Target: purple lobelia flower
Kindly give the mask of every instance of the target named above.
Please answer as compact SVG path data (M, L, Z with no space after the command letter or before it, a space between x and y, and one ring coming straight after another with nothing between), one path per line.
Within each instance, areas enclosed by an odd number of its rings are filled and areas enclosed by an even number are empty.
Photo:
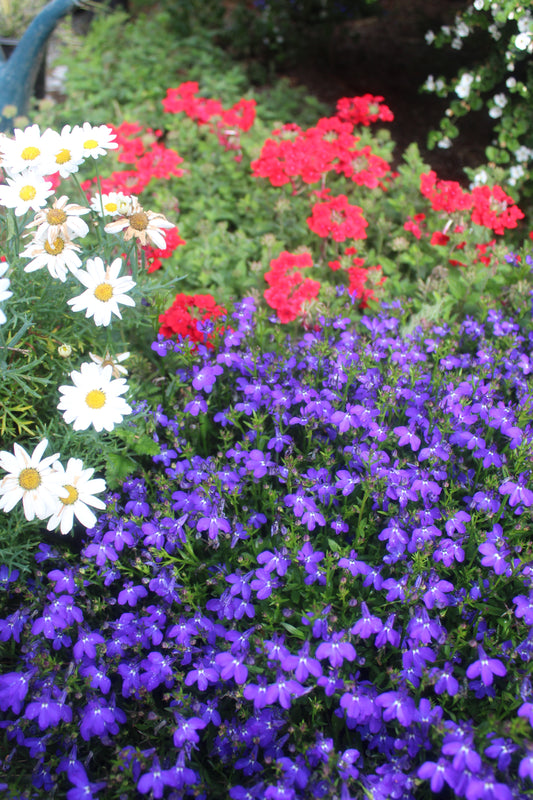
M37 719L40 730L44 730L49 727L54 727L58 725L60 721L70 722L72 719L72 709L62 700L54 700L49 693L47 693L27 705L24 715L26 719Z
M66 796L67 800L96 800L96 795L94 793L99 791L107 786L106 781L92 782L89 780L85 769L81 763L77 763L76 765L68 768L67 773L68 778L73 787L67 791Z
M466 674L469 679L480 677L483 685L488 686L492 685L494 675L503 677L507 674L507 670L504 664L498 659L488 657L481 645L478 645L478 652L479 658L470 665L467 669Z
M317 648L315 655L318 660L322 660L327 659L333 668L340 667L344 660L353 661L356 657L356 652L354 647L350 643L346 641L344 631L340 631L332 634L331 638L327 641L322 642Z

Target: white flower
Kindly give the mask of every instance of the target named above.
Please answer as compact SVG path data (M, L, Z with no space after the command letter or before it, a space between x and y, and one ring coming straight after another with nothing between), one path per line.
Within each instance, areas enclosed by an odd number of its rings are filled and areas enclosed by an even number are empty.
M500 94L494 95L493 100L495 104L499 107L503 109L507 104L508 100L507 96L503 93L498 93Z
M9 264L5 263L0 263L0 303L3 302L11 297L13 293L9 291L10 281L9 279L3 277L9 268ZM0 309L0 325L5 323L7 319L2 309Z
M113 314L122 319L118 304L134 306L136 302L125 293L131 289L137 284L128 276L118 277L122 264L121 258L115 259L110 266L106 266L100 256L88 260L86 265L87 271L79 271L76 276L87 289L82 294L69 300L68 303L74 312L86 310L86 318L93 317L96 326L109 326Z
M0 482L0 509L8 513L22 499L25 518L30 521L35 518L44 519L52 513L58 494L58 478L52 467L59 457L58 453L40 460L49 442L44 438L35 448L31 456L18 443L14 443L14 454L4 451L0 451L0 467L8 473Z
M14 129L14 139L4 135L0 141L0 147L4 159L3 168L12 176L30 170L36 175L43 176L50 173L50 154L46 145L46 138L41 135L39 126L35 124L23 130L19 129Z
M516 165L511 167L509 172L510 176L508 181L510 185L515 185L525 174L524 168L520 165Z
M533 155L533 151L529 148L522 145L515 151L514 155L516 160L520 162L527 162Z
M44 238L36 236L20 255L25 258L33 259L24 268L24 272L32 272L46 267L53 278L65 282L69 269L75 276L79 273L82 262L77 253L81 248L68 239L64 239L61 235L57 235L53 244L50 244L45 234Z
M92 126L89 122L85 122L82 127L76 125L72 131L72 136L74 140L80 146L85 158L91 157L95 159L104 154L110 149L115 149L119 146L114 140L116 137L111 128L105 125L96 126Z
M506 84L507 88L511 89L515 87L516 87L517 83L516 78L512 77L510 77L506 80Z
M450 138L446 136L445 135L437 144L437 146L442 149L447 149L451 147L452 146L452 142Z
M110 354L108 349L103 357L101 357L89 352L89 355L93 362L103 369L107 366L112 366L112 373L113 377L118 378L122 375L126 376L129 372L125 367L121 366L121 362L126 360L130 357L130 352L126 352L114 355Z
M57 475L62 495L57 497L55 507L47 525L47 530L52 530L59 525L61 534L65 535L72 529L75 516L85 528L93 528L97 520L96 516L89 506L102 510L105 508L105 503L93 495L105 491L106 485L104 479L91 479L95 469L90 468L84 469L82 459L70 458L65 469L59 461L54 464L54 471Z
M87 213L90 209L80 205L68 202L69 198L62 195L51 207L37 211L33 221L25 227L29 228L37 226L36 236L47 239L50 245L53 245L57 236L61 235L63 239L71 239L85 236L89 230L87 223L80 216Z
M66 423L73 423L74 430L85 430L92 425L98 433L104 429L110 432L118 424L122 422L124 416L131 413L132 409L120 395L124 394L128 389L125 379L112 379L112 367L107 365L103 370L97 364L85 362L81 366L80 371L73 371L70 375L74 385L68 386L60 386L59 391L63 395L58 405L58 409L64 412L63 417Z
M7 178L6 184L0 186L0 205L14 209L15 216L21 216L31 209L37 211L45 205L48 197L53 194L52 184L39 175L30 171L18 174L12 178Z
M464 73L455 88L455 92L459 98L464 99L468 98L471 90L471 86L474 80L474 76L468 73Z
M163 214L150 211L145 211L136 199L127 215L118 217L105 225L104 230L108 233L114 234L123 231L124 240L128 241L134 238L138 240L140 245L145 246L149 244L162 249L166 248L166 242L163 230L175 227L173 223L167 220Z
M473 7L478 11L480 11L484 9L484 0L474 0Z
M425 40L428 45L431 45L435 39L436 38L434 33L432 30L428 30L425 35Z
M488 174L485 170L480 170L474 177L473 181L470 185L470 190L476 186L480 186L487 185L489 179Z
M49 155L49 174L59 173L62 178L66 178L71 174L78 171L79 165L85 160L85 154L80 139L72 133L70 125L65 125L60 133L51 129L47 129L43 134Z
M531 41L531 33L521 33L516 36L514 43L517 49L523 51L528 49Z
M121 192L111 192L107 194L97 194L91 199L90 204L92 209L101 216L110 216L114 217L120 215L126 215L130 213L137 198L134 196L125 195Z

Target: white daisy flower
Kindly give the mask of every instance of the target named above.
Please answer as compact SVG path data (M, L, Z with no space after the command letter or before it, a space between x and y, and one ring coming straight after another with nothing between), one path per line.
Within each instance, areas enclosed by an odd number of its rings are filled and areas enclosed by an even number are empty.
M37 226L36 236L47 239L50 245L53 245L57 236L61 235L64 240L87 236L89 229L88 224L80 216L87 213L90 209L74 203L68 203L68 196L62 196L55 200L52 206L37 212L33 221L25 227L30 228Z
M6 512L11 511L18 502L22 500L25 517L30 521L35 518L44 519L53 512L58 494L58 478L52 467L59 457L57 453L40 460L49 442L44 438L35 448L30 456L19 443L14 443L14 454L4 451L0 451L0 467L8 473L0 482L0 509Z
M115 141L116 135L111 128L105 125L96 126L92 126L89 122L85 122L82 127L76 125L72 130L72 135L79 144L81 148L85 158L91 157L95 159L102 155L106 154L107 150L119 148L117 142Z
M129 372L125 367L121 366L121 362L126 360L130 357L130 352L126 352L118 354L112 356L108 349L103 357L101 357L89 352L89 355L93 362L103 369L107 366L112 366L112 373L113 377L118 378L122 375L126 376Z
M0 186L0 205L14 209L15 216L21 216L30 210L37 211L45 205L47 200L53 193L52 183L32 171L27 171L6 179L6 184Z
M60 133L51 129L47 129L43 134L49 155L49 169L48 174L53 174L58 172L62 178L66 178L71 174L78 171L79 165L85 160L85 154L81 143L78 137L72 133L70 125L65 125Z
M173 223L167 220L163 214L150 211L145 211L136 200L131 210L127 215L116 218L106 225L104 231L114 234L124 231L124 240L128 241L133 238L137 239L142 246L152 243L156 248L164 249L166 245L164 230L175 227Z
M58 496L54 510L47 524L47 529L52 530L59 526L61 534L65 535L71 531L74 524L74 516L86 528L92 528L96 524L97 518L90 506L101 510L105 508L105 503L93 495L105 491L106 485L103 479L92 479L95 470L91 468L84 469L82 459L70 458L65 469L59 461L54 464L54 470L58 477L62 496Z
M79 271L76 276L87 289L82 294L69 300L68 304L72 306L73 312L86 310L86 318L93 317L96 326L108 326L111 321L112 313L122 320L119 304L135 306L135 301L125 293L137 284L128 276L118 277L123 261L119 258L115 259L110 266L106 266L100 256L87 260L86 271Z
M0 303L1 303L10 298L13 293L9 291L10 281L9 279L3 277L9 268L9 263L0 263ZM0 325L4 324L7 320L5 314L0 307Z
M134 196L128 196L121 192L111 192L107 194L97 194L91 199L90 204L92 209L101 216L110 216L114 217L120 215L127 215L131 210L137 198Z
M125 379L112 379L112 367L109 365L102 369L96 364L86 362L81 365L80 371L73 371L70 375L74 385L58 387L62 397L58 405L58 409L63 412L63 418L68 424L73 423L74 430L85 430L92 425L98 433L103 430L111 431L116 425L121 423L124 416L131 413L132 409L121 396L129 389Z
M46 267L53 278L65 282L69 271L75 275L79 274L82 261L77 254L80 250L79 246L58 234L51 245L46 237L42 238L36 236L20 255L25 258L33 259L24 268L24 272L32 272Z
M11 176L30 170L35 174L42 176L50 173L50 153L46 144L46 137L42 136L38 125L34 124L24 129L14 129L14 139L7 136L1 137L0 146L4 161L3 167Z

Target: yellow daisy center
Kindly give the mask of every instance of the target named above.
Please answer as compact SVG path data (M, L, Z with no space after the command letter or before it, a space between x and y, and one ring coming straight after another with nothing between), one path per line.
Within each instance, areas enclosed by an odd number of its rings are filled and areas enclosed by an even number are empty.
M37 147L33 146L28 146L22 150L21 155L22 159L28 161L32 161L36 159L40 155L40 151Z
M95 288L94 293L95 297L102 302L108 302L112 298L113 294L113 288L110 284L106 283L101 283Z
M44 244L44 249L49 255L56 256L58 255L64 250L65 242L59 235L55 240L53 244L50 244L47 239Z
M86 403L90 408L94 409L98 409L102 408L105 404L106 400L106 396L104 392L100 390L94 389L87 394L85 399Z
M61 149L56 155L55 160L57 164L64 164L71 160L71 151L67 149Z
M75 503L79 499L79 494L75 487L71 485L64 485L64 489L68 490L68 496L65 498L60 498L62 503L65 505L70 505Z
M46 217L47 221L50 225L60 225L64 224L67 220L67 215L64 211L60 209L55 209L53 208L48 210Z
M84 149L88 149L89 150L94 149L98 147L98 142L93 139L89 139L85 141L83 145Z
M110 201L104 205L104 208L107 212L112 213L117 211L118 207L117 203Z
M149 222L148 216L145 211L141 211L133 214L129 217L129 223L130 227L137 231L141 231L145 230L148 226Z
M34 199L37 193L35 187L31 185L27 185L22 187L19 193L20 198L24 201L29 201Z
M20 487L27 491L35 490L41 483L41 476L37 469L33 468L25 468L20 472L18 480Z

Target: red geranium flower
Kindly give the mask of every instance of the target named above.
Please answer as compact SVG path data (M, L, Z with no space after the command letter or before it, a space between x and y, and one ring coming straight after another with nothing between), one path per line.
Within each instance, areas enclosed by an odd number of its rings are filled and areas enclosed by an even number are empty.
M492 229L497 234L503 235L505 228L517 228L517 222L524 217L524 213L514 204L514 200L499 186L489 187L487 185L473 188L472 197L474 206L471 217L472 222L478 225Z
M275 309L281 322L286 323L296 319L300 316L303 310L303 304L315 298L319 293L320 285L318 281L304 277L300 270L313 266L312 256L308 253L294 254L284 251L278 257L270 262L270 271L265 274L265 280L270 286L264 293L265 299L270 307Z
M473 200L471 195L463 191L459 183L454 181L448 181L438 180L435 172L431 171L420 176L420 189L423 196L427 197L430 201L432 208L437 211L441 210L451 214L456 211L469 210L472 206Z
M213 334L207 334L198 328L198 323L207 320L215 319L226 315L226 309L216 303L212 295L208 294L199 294L193 295L177 294L173 303L168 310L159 316L160 327L159 333L168 339L178 336L190 339L193 343L203 343L212 348L212 342ZM224 328L217 328L221 332Z
M341 120L350 122L354 125L360 125L369 126L371 122L382 121L388 122L393 121L394 116L390 108L381 102L385 99L381 96L374 96L370 94L350 98L341 98L337 103L337 115Z
M362 207L351 205L345 195L339 195L331 200L317 203L313 206L312 214L307 220L309 228L320 236L329 237L338 242L344 241L349 238L354 239L364 239L367 235L365 229L369 224L362 215Z

